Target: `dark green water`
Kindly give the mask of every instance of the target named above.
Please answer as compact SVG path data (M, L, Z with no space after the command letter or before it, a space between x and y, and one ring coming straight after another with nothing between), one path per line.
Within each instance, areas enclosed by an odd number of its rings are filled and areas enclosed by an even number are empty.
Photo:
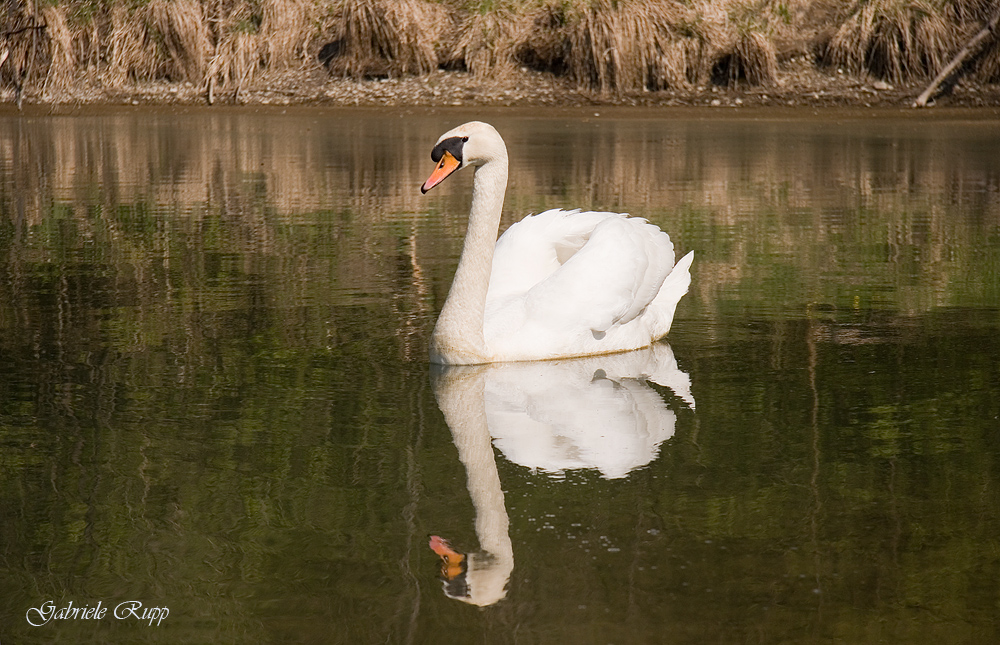
M681 252L696 250L691 292L682 300L667 347L651 358L665 377L651 383L635 365L582 363L530 370L432 374L425 358L428 336L448 288L463 234L472 176L457 177L424 198L417 189L433 167L428 154L439 134L474 115L462 113L334 112L263 113L206 111L0 118L0 642L343 643L984 643L1000 641L1000 123L953 118L876 118L704 119L685 113L489 117L507 139L513 165L504 223L555 206L629 211L665 228ZM468 582L495 601L481 608L446 595L427 536L442 535L466 553L494 541L510 549L482 567L494 580ZM57 608L103 604L105 617L30 624L49 600ZM170 611L160 623L112 613L129 600Z

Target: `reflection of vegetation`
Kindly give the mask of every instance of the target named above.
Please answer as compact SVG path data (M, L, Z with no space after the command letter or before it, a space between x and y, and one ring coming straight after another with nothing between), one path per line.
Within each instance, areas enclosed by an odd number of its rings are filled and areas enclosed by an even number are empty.
M677 432L656 463L622 482L571 474L559 485L500 460L518 563L506 601L475 617L443 609L425 536L446 529L457 543L474 544L464 473L431 394L423 361L428 330L452 272L462 229L460 217L425 212L465 213L463 190L419 202L417 188L429 168L425 119L386 142L395 120L359 118L354 129L303 115L283 119L240 116L62 119L0 124L0 587L19 590L0 599L0 612L15 640L27 638L22 617L30 603L138 599L171 607L170 632L113 622L55 625L41 637L54 640L291 641L395 642L474 626L502 641L512 628L562 642L631 640L736 641L753 629L765 641L989 642L998 599L998 369L1000 171L989 131L940 123L931 135L899 123L826 131L794 124L755 124L753 136L739 134L744 124L625 122L564 132L548 121L520 123L510 137L515 162L509 210L516 213L560 205L630 209L665 226L683 248L699 250L695 287L672 336L679 360L694 379L698 413L679 406Z

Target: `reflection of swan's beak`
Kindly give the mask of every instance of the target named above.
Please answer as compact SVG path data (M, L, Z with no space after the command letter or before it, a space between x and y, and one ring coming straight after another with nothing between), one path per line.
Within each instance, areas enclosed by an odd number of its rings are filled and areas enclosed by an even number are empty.
M421 187L421 192L426 193L432 188L440 183L448 176L459 168L461 164L450 152L444 151L439 163L434 171Z
M438 536L431 536L429 544L430 548L442 559L441 572L443 577L447 580L452 580L465 572L467 567L466 556L452 549L448 541Z

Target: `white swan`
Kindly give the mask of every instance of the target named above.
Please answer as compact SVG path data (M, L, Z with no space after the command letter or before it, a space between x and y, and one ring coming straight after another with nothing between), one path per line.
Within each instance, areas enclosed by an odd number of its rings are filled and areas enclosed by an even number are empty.
M469 364L550 359L611 353L644 347L668 334L677 304L690 285L691 251L674 266L674 249L668 235L644 220L617 213L552 210L528 217L512 226L496 241L507 180L508 162L505 144L495 129L484 122L469 122L441 135L431 154L438 166L420 189L425 193L455 171L470 165L475 168L472 204L467 232L455 277L430 340L431 362L446 364Z

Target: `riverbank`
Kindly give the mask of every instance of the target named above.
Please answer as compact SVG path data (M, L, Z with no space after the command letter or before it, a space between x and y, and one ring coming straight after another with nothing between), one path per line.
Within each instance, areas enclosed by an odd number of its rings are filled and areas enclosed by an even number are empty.
M324 69L290 71L259 78L253 85L237 90L216 91L211 98L214 105L303 105L357 107L581 107L585 106L704 107L809 107L910 108L927 82L893 84L870 78L860 78L835 68L823 71L803 57L783 62L777 82L764 86L703 84L686 89L619 94L603 93L582 88L565 78L524 68L496 79L483 79L467 72L438 70L418 76L357 80L330 76ZM189 82L178 83L158 82L109 87L83 81L57 90L29 88L25 95L25 105L57 107L116 105L207 105L210 99L206 88ZM938 107L1000 108L1000 86L959 82L950 93L936 100ZM13 89L0 90L0 103L14 103Z
M1000 107L1000 7L977 0L955 0L939 5L883 0L847 5L829 0L653 0L260 0L158 0L132 5L113 0L58 0L43 7L25 6L0 21L0 103L55 105L184 105L213 104L432 107L465 106L580 106L599 105L692 106L909 107L942 69L953 77L938 103L959 107Z

